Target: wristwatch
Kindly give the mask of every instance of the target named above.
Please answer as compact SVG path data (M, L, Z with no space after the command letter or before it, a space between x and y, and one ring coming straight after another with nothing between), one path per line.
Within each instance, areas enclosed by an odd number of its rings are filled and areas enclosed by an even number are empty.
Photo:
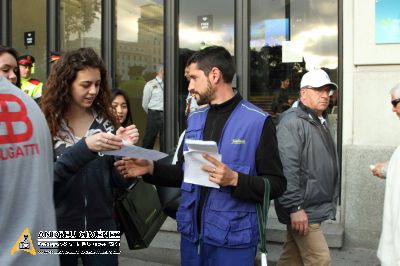
M289 212L290 210L290 213L294 213L301 210L302 208L300 204L299 206L297 206L290 208Z

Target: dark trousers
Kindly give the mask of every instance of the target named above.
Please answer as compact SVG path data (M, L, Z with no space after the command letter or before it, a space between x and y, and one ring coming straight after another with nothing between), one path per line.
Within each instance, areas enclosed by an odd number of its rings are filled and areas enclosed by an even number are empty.
M201 242L200 245L197 243L193 243L181 236L180 253L181 251L181 266L221 266L225 265L234 266L252 266L254 265L257 249L257 247L255 246L247 248L227 248L215 246Z
M160 150L163 151L164 149L164 130L163 126L164 122L164 116L162 111L158 111L149 109L148 111L147 118L147 123L145 135L143 141L143 147L147 149L153 149L158 134L159 134L160 146Z

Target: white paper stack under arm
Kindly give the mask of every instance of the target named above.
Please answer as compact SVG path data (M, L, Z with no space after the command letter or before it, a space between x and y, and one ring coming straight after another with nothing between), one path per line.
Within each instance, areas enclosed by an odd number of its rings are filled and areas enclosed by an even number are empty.
M185 143L187 144L188 150L184 152L185 164L184 178L184 182L189 183L210 187L219 188L219 185L209 180L209 173L201 169L203 165L209 165L213 167L215 166L202 157L203 154L206 153L220 161L221 161L222 157L218 152L218 148L216 142L212 141L192 140L188 139Z

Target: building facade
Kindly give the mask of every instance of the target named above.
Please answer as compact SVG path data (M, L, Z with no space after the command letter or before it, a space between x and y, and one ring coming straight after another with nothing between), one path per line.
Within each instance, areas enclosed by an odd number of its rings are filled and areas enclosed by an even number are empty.
M187 93L187 82L183 75L186 60L195 51L209 45L223 45L233 54L237 69L235 85L242 96L265 110L270 112L273 91L279 88L279 80L283 77L290 79L290 99L295 100L298 93L301 76L310 69L323 68L340 88L332 100L330 111L331 127L337 142L342 170L340 207L336 223L344 229L344 245L376 249L380 233L385 182L370 175L369 165L389 158L391 153L399 143L400 124L390 110L389 89L398 82L400 66L399 44L375 44L375 1L344 0L221 0L217 1L177 0L31 0L28 13L25 0L0 0L0 43L14 47L22 54L30 54L36 57L35 78L45 81L50 68L49 59L51 51L64 51L85 46L93 47L103 58L109 71L111 85L127 92L133 106L133 117L143 137L145 133L146 116L140 105L144 84L153 78L156 64L165 64L165 140L167 152L172 152L185 125L184 109Z

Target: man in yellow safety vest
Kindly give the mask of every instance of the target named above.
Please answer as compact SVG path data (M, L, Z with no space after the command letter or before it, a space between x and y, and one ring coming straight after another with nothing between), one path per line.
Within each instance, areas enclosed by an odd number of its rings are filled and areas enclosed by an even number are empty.
M18 62L20 70L21 78L21 90L23 91L36 101L38 102L42 94L43 87L43 83L36 79L32 78L31 77L32 67L35 61L34 57L30 55L23 55L18 58Z

